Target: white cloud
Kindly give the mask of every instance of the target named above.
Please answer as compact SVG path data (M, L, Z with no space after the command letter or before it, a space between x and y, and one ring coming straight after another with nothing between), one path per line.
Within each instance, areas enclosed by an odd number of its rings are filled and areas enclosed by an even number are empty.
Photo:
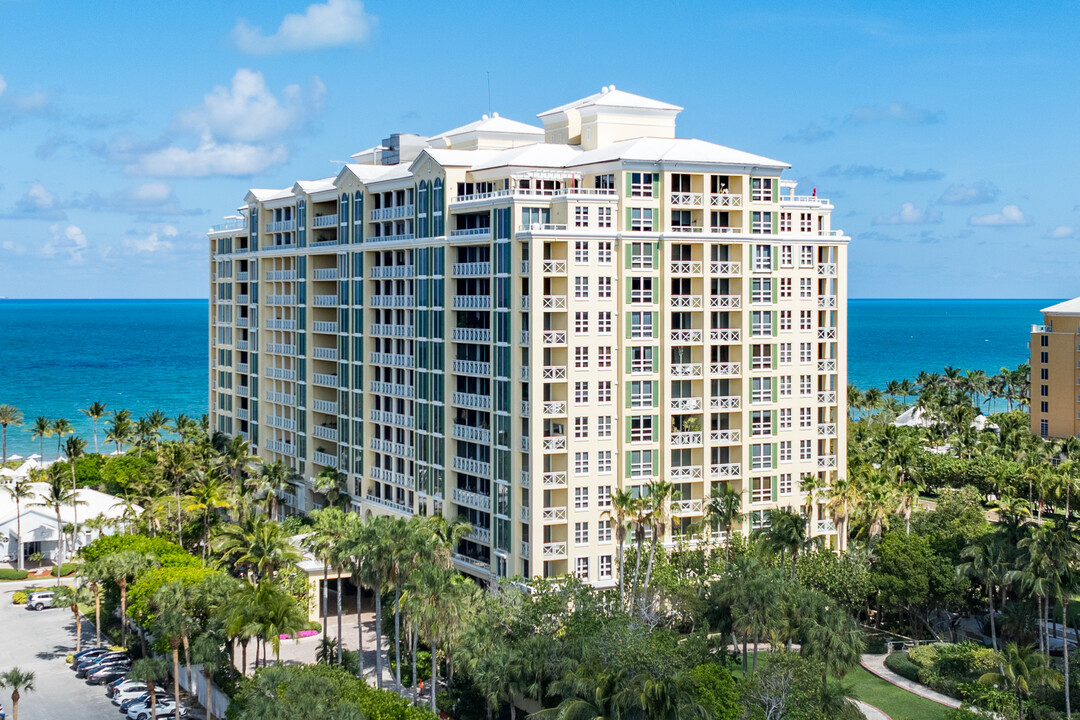
M129 238L124 240L124 245L136 253L143 253L150 254L170 250L173 246L171 242L160 239L158 233L152 233L144 237Z
M942 204L955 205L970 205L987 203L996 200L1000 192L997 187L988 182L980 180L970 185L955 184L948 187L939 200Z
M909 202L905 202L898 213L891 215L878 215L873 222L874 225L898 225L921 224L937 223L941 221L941 214L932 208L922 209Z
M130 174L172 177L242 176L258 173L274 165L284 163L288 157L288 152L284 146L271 147L239 143L219 145L206 136L198 147L192 150L174 146L147 153L125 168Z
M66 219L66 214L54 195L41 182L32 182L24 194L16 201L15 206L10 212L0 215L0 217L7 219L22 219L61 220Z
M260 55L310 50L361 43L368 39L378 18L365 13L363 3L358 0L327 0L326 4L313 4L307 7L303 14L289 14L285 16L276 32L266 36L261 28L249 26L242 18L232 30L232 38L239 49L250 54Z
M53 225L49 228L53 238L41 247L40 254L45 257L62 257L72 264L82 264L84 260L84 252L88 245L88 241L82 230L74 225L69 225L61 231L60 225Z
M1014 204L1010 204L1003 207L1000 213L975 216L969 217L969 224L973 226L997 227L1018 226L1022 226L1031 224L1031 219L1023 213L1019 207Z
M1077 228L1073 226L1063 225L1055 228L1047 233L1045 237L1052 239L1063 239L1075 237L1077 234Z
M241 67L233 76L230 87L218 86L205 96L200 106L181 112L178 118L178 126L199 136L209 134L216 138L245 142L258 142L278 137L301 126L321 108L326 89L319 77L313 78L311 87L306 93L297 85L289 85L282 90L282 103L269 90L261 73Z
M170 225L165 225L162 229L162 234L168 237L176 237L178 234L178 230L174 227Z
M3 94L7 87L7 84L3 76L4 75L0 75L0 95L4 95Z

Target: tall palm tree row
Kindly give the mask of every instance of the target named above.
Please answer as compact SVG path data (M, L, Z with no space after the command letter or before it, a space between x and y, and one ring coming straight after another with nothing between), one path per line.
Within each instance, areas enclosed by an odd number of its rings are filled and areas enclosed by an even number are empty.
M18 427L22 426L23 422L23 417L22 412L16 407L4 404L0 406L0 437L2 437L0 444L0 466L7 460L7 432L9 426Z

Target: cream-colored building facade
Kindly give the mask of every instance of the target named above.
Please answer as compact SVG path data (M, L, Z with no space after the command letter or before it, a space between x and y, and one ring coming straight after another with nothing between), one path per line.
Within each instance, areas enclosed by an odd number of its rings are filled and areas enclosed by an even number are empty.
M1030 344L1030 410L1031 432L1038 436L1060 438L1080 436L1080 340L1080 297L1041 309L1045 324L1032 326Z
M770 507L805 507L800 478L834 479L846 466L847 237L832 227L830 201L796 193L783 162L674 134L678 107L611 88L540 114L541 128L493 115L434 137L399 134L353 156L337 176L248 194L238 214L209 233L211 259L211 429L245 437L259 457L285 461L303 477L285 503L294 513L320 506L309 480L327 466L346 474L356 512L462 516L475 528L453 556L460 569L482 577L578 575L599 586L615 583L616 543L608 512L613 492L665 478L677 487L666 543L723 540L723 533L703 527L711 490L724 484L742 493L742 532L761 526ZM808 527L811 536L836 534L820 506L813 506Z

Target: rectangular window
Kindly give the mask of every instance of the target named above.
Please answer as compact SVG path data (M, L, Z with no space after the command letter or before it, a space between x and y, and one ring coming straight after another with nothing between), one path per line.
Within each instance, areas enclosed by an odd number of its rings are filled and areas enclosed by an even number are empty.
M753 202L770 202L773 200L772 187L772 178L751 178L751 189L752 193L751 198Z
M653 450L630 451L630 467L631 477L649 477L653 475Z
M755 377L751 379L751 386L752 392L751 397L751 401L755 403L772 402L772 378L763 378Z
M653 403L653 382L649 381L631 381L631 408L637 408L652 407Z
M781 299L790 299L793 297L792 284L792 278L781 278L779 282L779 295Z
M813 323L812 316L812 311L808 310L800 310L800 331L809 331L813 329L812 324Z
M630 243L631 265L631 269L653 269L653 248L652 243L638 243Z
M755 337L773 336L772 323L772 312L768 311L753 311L751 314L751 335Z
M779 228L780 232L792 232L792 213L788 212L783 212L779 214Z
M598 487L597 498L597 507L601 509L611 508L612 502L612 489L610 485L602 485ZM608 454L610 459L610 451Z
M812 343L800 343L800 364L808 364L812 363Z
M758 278L752 278L751 303L772 303L772 296L773 282L772 278Z
M1040 386L1040 396L1044 397L1048 397L1049 393L1049 386L1044 384Z
M587 264L589 260L589 254L588 241L575 241L574 258L575 264Z
M1048 401L1040 401L1040 410L1043 414L1048 412ZM1041 421L1046 423L1046 420ZM1044 431L1042 434L1046 434Z
M1043 334L1040 338L1040 346L1043 347L1048 347L1048 336Z
M653 186L652 173L635 172L631 174L631 197L653 197Z
M779 343L779 364L784 365L788 365L792 363L792 343Z
M654 302L653 297L653 278L649 277L630 277L631 291L630 301L634 304L651 304Z
M598 381L598 403L605 404L612 402L612 381Z
M813 226L812 221L812 217L810 213L800 213L800 232L808 233L812 232Z
M789 245L782 245L780 248L780 266L783 268L790 268L794 266L793 246Z
M577 311L575 314L575 334L586 334L589 330L589 312Z
M649 312L631 312L631 338L637 339L644 338L652 338L653 334L653 313Z
M589 366L589 348L586 346L579 346L574 349L575 362L574 367L578 370L587 370Z
M1048 352L1044 351L1043 350L1040 354L1040 362L1044 364L1048 363Z
M812 267L814 264L814 257L813 246L809 245L802 245L800 248L800 267Z
M597 426L597 434L599 438L610 438L612 435L612 416L599 416Z
M652 346L640 347L630 347L631 364L630 369L631 374L648 374L653 372L653 361L654 349Z
M789 473L779 475L778 486L778 494L782 496L792 495L793 491L793 475Z
M793 389L792 376L783 375L779 377L778 388L778 393L780 397L792 397Z
M589 471L589 452L576 452L574 458L574 471L575 475L586 475Z
M802 429L809 429L812 425L812 408L799 408L799 427Z
M778 452L779 456L778 461L781 463L788 463L792 461L792 441L780 441Z
M813 289L812 285L813 281L811 278L800 278L800 298L807 299L811 298L813 293Z
M812 440L800 440L800 460L804 461L812 459Z
M789 408L783 408L779 410L779 430L792 430L792 410Z
M598 291L597 295L599 299L611 299L612 295L612 277L600 277L598 280Z
M575 298L580 299L588 299L589 295L589 277L577 276L574 281Z
M601 451L597 453L598 457L598 461L597 466L599 474L610 474L613 470L613 453L610 451Z
M773 230L772 225L773 213L767 212L763 212L753 211L752 216L751 234L772 234Z
M578 487L574 489L574 509L578 511L589 509L589 487Z
M808 375L801 375L799 383L801 397L808 397L812 395L812 376Z
M598 580L611 580L613 577L613 566L612 555L608 554L609 555L600 555L598 558L599 563L598 574Z
M792 311L788 310L781 310L779 313L779 332L790 332L792 329Z
M600 346L598 349L598 368L604 369L608 369L612 367L612 350L611 346Z
M612 209L609 207L605 207L601 208L598 208L598 227L605 228L610 228L612 225Z
M575 382L575 387L574 398L575 404L582 405L588 403L589 395L589 382Z
M753 370L767 370L772 368L772 345L764 345L756 344L751 346L751 358Z
M772 250L770 245L753 245L753 270L756 272L767 272L772 270Z
M752 479L752 493L751 502L756 503L767 502L771 501L772 489L771 478L767 477L756 477Z
M1048 436L1048 420L1044 419L1040 419L1040 435L1044 437ZM1046 412L1046 407L1043 407L1043 412ZM1047 405L1043 402L1043 406Z
M612 331L612 313L609 311L606 311L598 313L598 334L610 334Z
M575 219L575 227L588 227L589 223L589 208L586 206L576 206L574 211Z
M589 581L589 558L585 557L579 557L575 559L575 577L584 581Z
M574 433L575 439L582 440L587 440L589 436L589 421L588 417L579 417L574 417Z
M631 442L653 442L653 429L652 416L629 416L630 428L630 438Z
M1048 380L1048 374L1049 376L1048 368L1041 368L1040 371L1040 379L1043 380Z
M773 415L772 411L751 411L751 436L766 436L772 434L772 421Z
M653 232L653 222L654 210L650 208L631 208L631 231L648 232Z
M597 540L599 544L606 544L612 542L613 532L611 520L601 520L598 524L598 531Z

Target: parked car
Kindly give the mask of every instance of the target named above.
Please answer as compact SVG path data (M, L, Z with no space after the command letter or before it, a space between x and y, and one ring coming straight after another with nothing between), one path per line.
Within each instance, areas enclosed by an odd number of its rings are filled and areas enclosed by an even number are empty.
M149 693L145 692L136 698L132 698L120 704L121 712L125 714L134 707L149 707ZM168 693L156 693L157 701L159 702L166 699L172 699L172 695Z
M174 714L178 712L182 715L187 711L183 707L177 703L175 699L170 699L166 700L157 700L153 717L156 718L168 714ZM149 703L144 707L140 707L136 706L129 709L127 713L129 720L148 720L152 717Z
M26 608L35 611L53 607L53 602L55 593L52 591L39 591L28 596Z
M73 654L73 663L90 657L99 656L111 652L105 648L90 648Z
M90 685L99 685L106 684L120 678L124 678L130 670L130 663L125 662L103 668L87 676L86 682Z
M97 670L107 666L130 661L126 653L111 653L100 657L92 661L81 663L76 671L76 676L80 678L87 677Z
M123 655L123 653L119 653L112 651L104 650L106 651L99 652L79 658L74 659L71 665L72 669L77 671L88 666L93 663L98 661L108 656L119 655Z
M148 696L147 686L144 682L138 681L125 681L132 684L126 686L122 685L113 690L112 699L113 704L119 706L128 701L130 701L144 695ZM156 685L156 692L163 695L165 692L164 688Z

